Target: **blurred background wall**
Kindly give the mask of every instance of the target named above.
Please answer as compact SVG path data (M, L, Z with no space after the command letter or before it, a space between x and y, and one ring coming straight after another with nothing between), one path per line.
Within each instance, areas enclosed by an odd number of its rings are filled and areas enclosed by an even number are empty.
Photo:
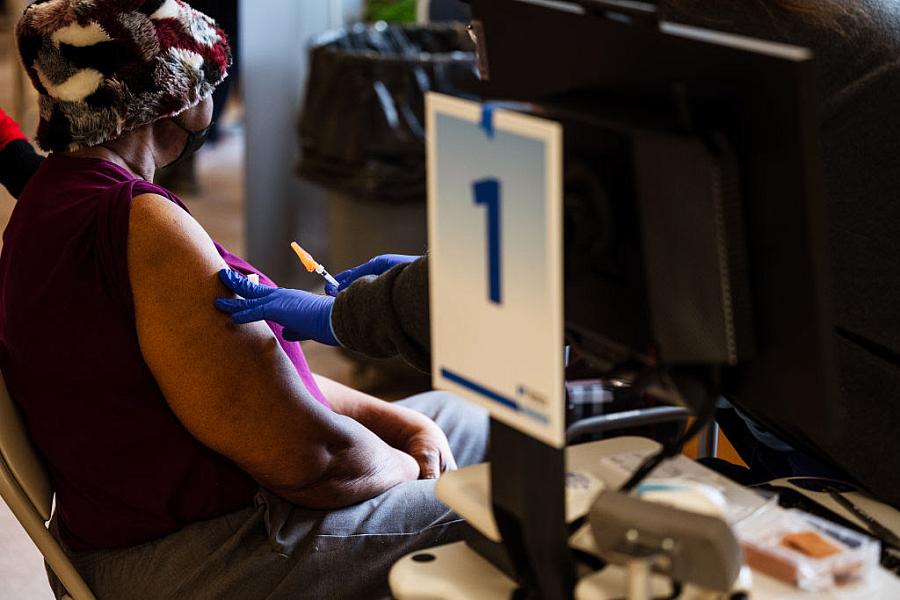
M246 152L245 207L247 250L249 261L284 285L291 285L301 275L287 245L295 238L323 262L327 259L327 241L325 237L325 208L323 192L315 186L301 181L295 175L299 157L296 124L308 71L307 44L311 37L324 31L361 18L364 5L363 0L240 0L240 15L243 92L245 107Z

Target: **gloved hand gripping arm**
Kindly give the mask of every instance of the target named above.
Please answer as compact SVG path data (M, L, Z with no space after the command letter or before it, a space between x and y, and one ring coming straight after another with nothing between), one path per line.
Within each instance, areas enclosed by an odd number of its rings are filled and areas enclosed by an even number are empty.
M230 289L244 299L217 298L215 302L216 308L231 315L232 321L238 325L263 320L274 321L284 326L283 337L290 341L314 340L324 344L336 346L341 345L334 334L331 323L332 309L335 299L328 296L322 296L299 290L269 287L253 283L241 274L229 269L224 269L219 272L220 280Z

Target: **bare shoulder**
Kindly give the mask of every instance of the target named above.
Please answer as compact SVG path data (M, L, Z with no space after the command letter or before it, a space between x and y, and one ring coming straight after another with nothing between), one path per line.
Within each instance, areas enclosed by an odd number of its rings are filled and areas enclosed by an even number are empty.
M177 361L170 361L173 351L183 356L196 356L204 354L218 342L225 343L230 333L226 319L213 308L213 300L223 289L215 273L227 266L203 227L188 213L170 200L155 194L144 194L133 198L129 220L129 234L127 246L127 261L137 327L142 350L148 363L160 379L166 379L163 367L177 368Z
M203 228L192 216L179 206L167 199L156 194L143 194L133 198L129 221L129 236L128 240L129 268L143 265L164 268L184 268L186 261L191 260L220 265L222 261L209 236Z

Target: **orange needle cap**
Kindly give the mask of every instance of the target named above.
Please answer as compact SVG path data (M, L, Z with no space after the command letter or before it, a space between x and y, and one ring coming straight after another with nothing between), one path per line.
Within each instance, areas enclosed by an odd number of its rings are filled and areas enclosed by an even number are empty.
M297 242L292 242L291 247L297 255L300 261L309 272L313 272L318 268L318 264L309 253L302 248Z

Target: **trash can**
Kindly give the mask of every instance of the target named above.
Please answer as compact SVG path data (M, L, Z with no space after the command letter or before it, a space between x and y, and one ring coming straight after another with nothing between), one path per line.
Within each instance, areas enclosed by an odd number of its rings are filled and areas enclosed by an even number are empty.
M431 90L473 99L477 84L474 47L463 24L450 23L419 26L389 25L382 22L327 33L313 40L310 49L310 72L299 130L302 152L299 175L328 189L328 266L335 273L384 253L422 254L427 250L424 94Z

